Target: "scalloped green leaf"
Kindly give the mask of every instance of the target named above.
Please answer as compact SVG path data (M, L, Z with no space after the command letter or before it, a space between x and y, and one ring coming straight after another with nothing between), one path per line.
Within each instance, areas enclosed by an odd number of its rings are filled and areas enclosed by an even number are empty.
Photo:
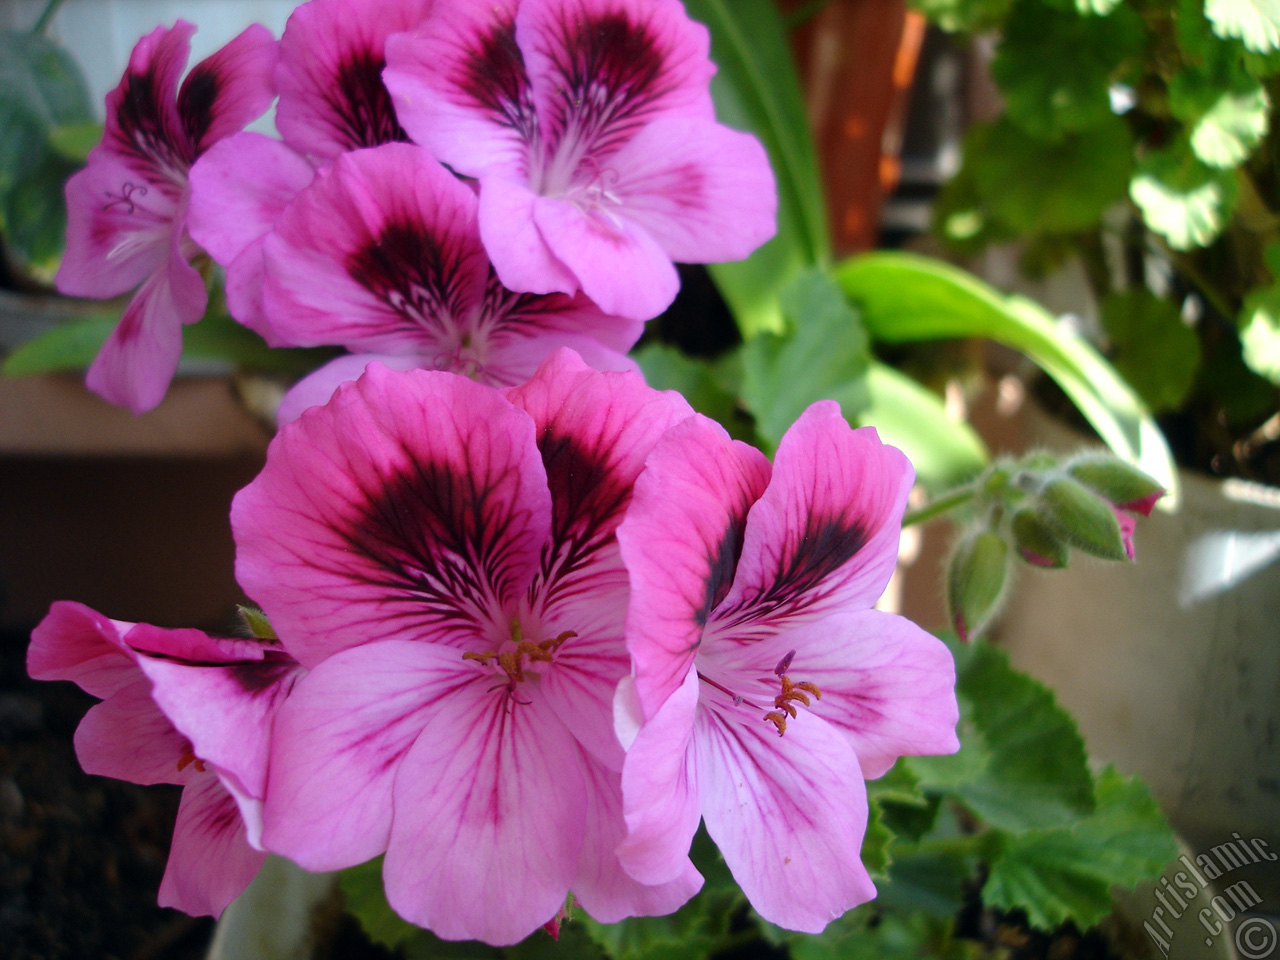
M1246 300L1241 316L1240 337L1243 358L1249 368L1275 385L1280 387L1280 284L1273 284L1251 294Z
M1023 352L1062 388L1114 452L1156 478L1170 493L1167 499L1177 503L1178 477L1167 443L1142 401L1111 365L1080 337L1062 328L1046 310L1026 298L1005 295L960 269L930 258L905 253L879 252L853 257L836 266L835 277L857 308L873 341L890 343L952 338L988 338Z
M1146 787L1136 778L1125 778L1109 767L1097 779L1097 810L1091 815L1059 826L1004 836L999 855L994 858L982 895L985 905L1005 910L1024 909L1031 925L1048 931L1071 919L1083 930L1095 924L1111 911L1111 887L1132 888L1143 882L1154 880L1177 853L1175 837Z
M1160 411L1179 408L1193 386L1201 361L1200 341L1197 335L1182 319L1176 306L1170 301L1156 296L1144 288L1109 295L1101 303L1102 322L1112 345L1112 362L1153 410Z
M1144 158L1129 185L1130 196L1141 211L1148 227L1163 237L1174 250L1186 250L1206 246L1217 238L1227 223L1237 195L1237 185L1232 173L1203 165L1188 149L1176 146Z
M1223 38L1238 38L1250 50L1260 53L1280 49L1280 0L1205 0L1204 13L1212 25L1215 34Z
M1244 94L1223 93L1192 129L1190 142L1195 155L1208 166L1223 169L1236 167L1243 163L1266 134L1269 128L1270 101L1265 89L1259 85Z

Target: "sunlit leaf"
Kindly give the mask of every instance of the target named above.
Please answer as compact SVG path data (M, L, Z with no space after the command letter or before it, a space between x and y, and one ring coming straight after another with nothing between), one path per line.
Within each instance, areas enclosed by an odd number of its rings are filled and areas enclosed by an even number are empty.
M1217 35L1224 38L1238 38L1252 51L1263 53L1280 48L1280 0L1205 0L1204 11Z

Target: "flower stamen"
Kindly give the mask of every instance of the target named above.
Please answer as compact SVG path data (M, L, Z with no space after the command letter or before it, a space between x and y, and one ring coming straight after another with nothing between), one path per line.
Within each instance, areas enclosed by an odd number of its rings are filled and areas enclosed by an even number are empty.
M797 651L792 650L779 661L774 671L780 682L780 692L774 699L775 710L764 715L764 720L775 725L780 737L785 734L787 717L796 718L798 714L794 704L799 703L807 707L812 706L812 699L822 699L822 694L817 685L807 681L794 682L785 672L790 666Z
M200 773L206 772L206 768L204 762L200 759L189 749L177 760L177 768L180 772L190 765L194 765L195 770Z
M514 624L511 637L516 644L515 649L502 652L492 651L481 653L468 650L462 654L462 659L476 662L483 667L494 664L508 679L500 685L513 689L515 685L525 680L526 659L530 662L552 663L556 652L563 643L577 635L575 631L565 631L554 638L536 643L523 639L519 625Z

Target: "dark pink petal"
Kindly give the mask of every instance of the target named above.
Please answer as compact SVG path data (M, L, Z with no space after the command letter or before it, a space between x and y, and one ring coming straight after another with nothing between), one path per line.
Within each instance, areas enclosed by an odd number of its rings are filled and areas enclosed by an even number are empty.
M866 791L855 753L845 738L821 720L803 714L788 723L784 738L768 723L745 722L705 709L698 716L695 742L704 821L738 884L761 917L787 929L818 934L832 919L875 896L875 889L859 857L867 817Z
M128 654L122 638L134 625L130 623L112 620L79 603L59 600L52 605L49 612L33 631L27 655L27 671L36 680L68 680L76 683L93 696L106 698L138 677L132 658Z
M582 286L573 271L553 253L535 220L536 210L545 201L523 184L494 176L482 180L479 205L479 228L485 249L501 282L511 290L541 294L558 293L573 294Z
M292 654L308 667L347 647L382 639L428 639L468 645L500 642L487 634L494 615L526 593L551 525L551 500L535 440L533 420L492 390L451 374L416 371L397 373L375 365L357 382L340 388L326 407L314 408L276 435L263 473L236 496L232 510L239 582L267 613Z
M959 747L955 729L958 718L953 657L942 642L903 617L874 610L840 611L815 621L803 621L777 635L751 644L721 644L706 653L720 673L737 679L737 688L772 707L772 698L779 692L775 665L791 652L786 674L795 682L809 682L820 688L821 698L812 697L810 706L795 705L798 710L811 712L845 734L855 750L864 775L871 779L883 775L900 756L954 753ZM780 748L786 750L792 727L790 720Z
M393 370L405 371L422 367L422 358L414 354L391 355L387 354L351 354L336 358L300 380L286 393L277 411L277 425L281 426L297 419L309 408L326 404L340 385L359 379L371 363L378 362Z
M390 144L342 156L291 204L265 242L266 264L265 303L270 326L283 341L300 346L339 344L357 352L412 353L445 358L466 352L473 315L482 301L489 269L475 226L475 194L421 148L410 144Z
M223 776L232 778L241 793L260 799L265 795L268 754L273 717L303 672L297 663L281 653L269 657L226 664L194 664L147 655L138 657L138 665L152 683L152 697L176 729L191 741L193 753L204 762L214 764Z
M715 119L708 86L715 69L709 58L709 34L705 27L689 19L678 0L523 0L516 17L516 37L528 67L542 142L558 154L547 161L547 180L557 180L562 168L574 173L579 157L603 162L648 121L663 116ZM560 189L553 183L535 185L548 195Z
M784 435L777 452L770 486L749 513L741 558L733 585L716 614L717 628L734 635L759 629L770 633L794 616L814 617L837 608L869 608L883 591L896 562L901 519L913 480L913 470L903 453L882 443L873 428L850 429L835 402L823 401L812 405Z
M267 856L249 845L242 820L234 800L211 771L193 777L183 792L169 859L157 899L161 906L173 907L191 915L220 915L229 903L243 891L257 874Z
M666 883L682 875L689 864L688 852L702 815L699 773L691 746L700 691L696 671L691 669L678 687L649 720L645 721L627 752L622 781L627 836L617 849L625 870L644 883Z
M83 769L89 773L146 785L161 783L184 783L187 777L179 763L191 756L190 744L173 726L152 699L150 682L138 672L135 679L89 710L76 730L74 740L77 757Z
M253 24L219 50L193 67L184 80L177 95L177 110L188 140L194 147L193 159L217 141L241 130L269 108L275 96L272 77L278 55L278 45L269 30L259 24Z
M769 483L770 464L758 450L730 438L722 427L704 417L693 417L670 430L654 450L636 484L632 504L617 536L630 577L632 597L627 624L627 638L638 695L646 716L653 716L686 676L701 643L704 628L733 583L749 511Z
M1133 560L1135 556L1133 537L1136 530L1136 520L1133 515L1117 507L1111 506L1119 525L1125 551L1129 559Z
M163 268L170 251L175 224L181 214L178 198L150 181L113 154L95 151L87 167L69 178L66 189L68 218L66 251L55 278L59 291L67 295L97 298L113 297L132 289Z
M1116 505L1124 510L1144 516L1149 516L1159 500L1166 495L1166 491L1159 489L1142 498L1126 503Z
M189 662L212 663L231 663L263 660L270 648L261 641L245 639L214 637L194 628L169 629L146 624L133 625L124 636L125 643L135 652L156 655Z
M767 155L757 138L711 122L665 116L645 126L608 163L609 188L618 198L615 213L646 231L672 260L687 263L706 263L742 260L776 233L776 186Z
M385 83L394 96L397 114L411 137L452 168L471 177L500 170L516 181L528 178L527 154L538 128L522 54L515 41L515 13L518 0L451 0L436 3L429 19L412 32L390 38L386 46Z
M454 715L450 699L458 688L477 683L476 669L456 650L422 642L387 641L337 653L298 680L274 718L271 759L264 811L263 844L311 870L333 870L363 862L386 850L393 815L392 786L401 762L433 714Z
M578 745L535 689L525 702L518 690L512 698L479 682L455 689L446 709L431 710L420 735L396 772L391 837L383 867L387 900L400 916L447 939L479 939L495 945L515 944L557 914L577 873L587 804Z
M249 246L270 231L292 199L313 181L316 172L309 162L281 142L258 133L242 132L216 143L195 162L190 171L191 196L186 223L191 236L222 266L227 267Z
M115 155L157 191L168 192L175 200L185 187L187 170L195 157L195 145L186 132L176 104L179 80L189 58L191 37L197 28L179 19L172 28L158 27L139 41L132 51L128 66L120 84L106 96L104 138L91 155L91 163L98 154Z
M380 76L386 63L384 48L390 34L412 29L423 21L433 6L432 0L384 0L376 4L355 3L350 0L312 0L299 6L290 17L281 40L281 56L275 79L280 95L276 116L277 126L288 146L322 161L332 159L346 151L409 139L397 119L390 95Z
M576 901L598 922L612 923L634 916L659 916L672 913L690 899L702 886L702 878L686 856L681 872L672 881L651 885L640 882L624 871L616 849L626 836L626 825L623 818L621 786L618 773L583 757L588 806L583 826L583 844L578 871L572 889Z
M601 207L584 209L570 200L543 198L534 206L534 221L551 254L573 274L584 293L606 312L644 321L656 316L670 305L679 289L679 279L671 259L652 236L639 226ZM486 237L486 245L502 277L498 254ZM488 182L482 182L482 191L489 188Z
M86 377L86 386L113 404L128 407L137 415L154 408L163 398L176 371L182 348L182 325L197 322L203 315L207 301L206 287L202 276L183 259L175 231L167 263L144 282L127 307L121 320L90 367Z

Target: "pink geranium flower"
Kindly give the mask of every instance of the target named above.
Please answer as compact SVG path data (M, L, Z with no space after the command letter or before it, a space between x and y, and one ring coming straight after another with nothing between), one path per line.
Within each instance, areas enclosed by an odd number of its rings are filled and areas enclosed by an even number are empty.
M641 334L643 323L605 315L583 296L515 294L500 285L482 247L476 223L476 196L421 148L407 144L390 144L338 157L331 169L291 204L265 242L265 303L276 341L297 346L341 345L354 353L327 364L294 387L281 406L280 421L287 422L312 405L326 402L338 384L358 377L373 359L399 370L421 367L457 372L502 387L526 381L553 350L569 345L597 369L634 370L625 353Z
M382 0L377 4L337 0L310 0L292 12L280 42L280 57L274 75L279 97L275 119L282 141L254 133L241 133L219 144L199 159L190 173L193 186L189 221L191 234L225 270L228 308L236 320L263 335L272 345L281 346L264 315L262 302L263 262L262 241L293 198L314 179L315 172L345 152L408 139L398 122L389 93L381 80L387 36L413 28L425 18L434 0Z
M651 454L618 537L633 589L627 629L634 676L619 689L619 723L631 740L622 782L629 835L621 851L625 867L644 882L659 882L687 868L687 850L701 818L739 884L761 917L790 929L819 933L830 920L875 894L858 856L868 814L864 778L883 775L900 755L954 752L957 748L953 661L943 643L901 617L870 609L894 570L901 517L914 474L902 453L880 443L873 429L851 430L833 402L812 406L782 438L774 464L703 417L672 428Z
M567 350L553 355L526 385L501 392L453 374L427 371L393 372L378 365L279 432L261 475L236 497L232 513L239 581L266 611L293 654L309 668L277 718L264 814L264 845L315 871L347 867L383 853L387 899L400 915L445 937L514 943L556 916L571 889L586 912L605 922L674 910L698 888L697 872L677 869L655 886L638 884L621 869L614 851L624 835L619 777L624 754L611 729L613 690L629 668L623 634L628 588L614 533L648 452L667 428L692 414L679 395L651 390L635 373L596 373Z
M258 846L267 765L266 756L271 718L299 675L298 664L277 648L261 642L212 638L197 630L175 630L111 620L78 603L57 602L33 633L28 655L28 672L38 680L71 680L104 701L90 709L75 732L76 752L86 772L144 784L167 783L184 785L170 857L159 893L159 903L193 914L219 914L253 879L266 856Z
M66 254L56 277L60 292L103 299L137 289L120 322L89 370L86 384L109 401L140 413L155 407L163 397L176 370L181 350L181 327L201 319L207 299L204 281L189 261L196 251L184 229L188 202L188 172L195 159L217 141L243 128L268 107L274 95L270 78L277 56L276 43L265 28L254 25L191 70L179 88L179 80L188 58L193 26L180 20L172 29L158 28L138 43L120 85L107 95L104 139L90 154L87 166L67 183L68 230Z
M439 4L418 28L388 41L385 82L394 95L400 122L412 137L457 172L479 179L481 236L502 282L512 290L541 293L582 291L608 313L644 320L659 314L671 301L680 285L672 261L711 262L743 258L775 233L776 192L767 157L758 140L716 124L708 84L713 73L707 29L689 20L678 0L458 0Z

